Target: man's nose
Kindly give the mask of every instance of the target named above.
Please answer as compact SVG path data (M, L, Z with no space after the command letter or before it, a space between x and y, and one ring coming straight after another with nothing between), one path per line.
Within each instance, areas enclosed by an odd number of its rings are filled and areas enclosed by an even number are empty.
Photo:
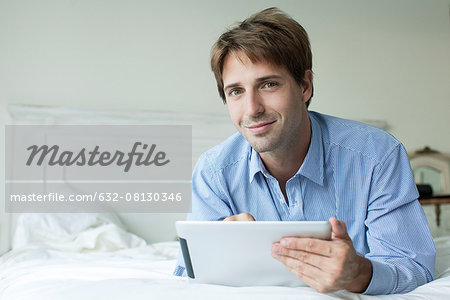
M255 116L260 114L264 112L264 108L261 96L257 91L251 91L247 93L246 102L246 114L250 116Z

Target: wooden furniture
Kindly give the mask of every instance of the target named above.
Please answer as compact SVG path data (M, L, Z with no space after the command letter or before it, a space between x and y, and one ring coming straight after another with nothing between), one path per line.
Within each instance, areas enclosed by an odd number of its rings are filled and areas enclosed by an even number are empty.
M450 154L441 153L426 146L424 149L409 154L411 167L412 169L416 184L427 184L432 186L433 194L446 195L450 195Z
M419 199L420 204L423 205L435 205L436 221L437 226L440 226L440 216L441 212L440 205L445 204L450 204L450 195L445 195L443 196L434 196L433 198L429 198Z
M426 184L431 186L432 188L433 195L429 197L425 196L418 201L423 205L435 205L436 221L437 226L440 226L441 204L450 204L450 154L442 153L427 147L425 148L410 154L410 161L416 184Z

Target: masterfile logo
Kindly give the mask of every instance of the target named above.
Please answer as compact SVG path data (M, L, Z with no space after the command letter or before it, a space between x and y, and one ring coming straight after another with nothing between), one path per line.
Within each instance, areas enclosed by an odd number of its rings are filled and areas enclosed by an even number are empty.
M7 180L136 180L190 180L192 167L192 127L185 125L128 125L124 126L114 125L62 125L54 126L6 125L6 150Z
M32 164L36 156L36 165L41 166L45 158L49 155L48 164L50 166L56 165L65 166L71 166L75 164L78 166L93 166L98 164L102 166L107 166L115 163L119 166L124 166L124 172L128 172L133 163L137 166L143 165L148 166L153 164L156 166L163 166L169 162L164 151L159 151L154 154L156 148L156 144L149 145L139 142L135 142L130 152L126 153L119 151L112 153L108 151L99 152L100 146L96 145L93 150L90 151L83 148L77 153L70 151L60 151L60 147L56 145L50 147L46 145L39 146L37 145L33 145L27 148L31 153L25 165L29 166ZM140 146L143 151L137 151Z
M186 212L190 211L192 156L192 128L188 125L78 125L39 126L21 125L7 125L5 129L6 161L6 196L5 207L7 212L71 212L76 211L93 212L114 210L124 212Z

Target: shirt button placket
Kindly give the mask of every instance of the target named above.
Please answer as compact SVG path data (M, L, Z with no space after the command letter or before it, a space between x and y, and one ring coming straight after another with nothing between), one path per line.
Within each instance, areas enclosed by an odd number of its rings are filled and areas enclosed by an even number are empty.
M289 182L288 181L287 189L287 193L291 202L290 203L290 216L292 220L304 220L303 205L303 186L301 178L301 176L296 176L294 179Z
M276 191L277 199L278 197L279 206L281 209L280 214L282 214L283 218L281 219L286 220L289 218L289 209L280 188L278 181L275 178L271 177L273 178L269 178L270 184L271 182L271 187L273 191Z

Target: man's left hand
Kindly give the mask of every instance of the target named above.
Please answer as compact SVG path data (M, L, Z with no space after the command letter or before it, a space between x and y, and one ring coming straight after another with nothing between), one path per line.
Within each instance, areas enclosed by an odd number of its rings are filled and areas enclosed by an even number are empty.
M369 260L358 255L355 250L352 241L348 235L346 227L344 222L333 217L329 219L331 224L332 232L332 239L328 241L311 238L288 237L282 238L280 242L274 243L272 247L272 256L280 261L292 272L300 279L319 292L326 293L332 292L343 289L359 293L365 291L372 277L372 266Z

